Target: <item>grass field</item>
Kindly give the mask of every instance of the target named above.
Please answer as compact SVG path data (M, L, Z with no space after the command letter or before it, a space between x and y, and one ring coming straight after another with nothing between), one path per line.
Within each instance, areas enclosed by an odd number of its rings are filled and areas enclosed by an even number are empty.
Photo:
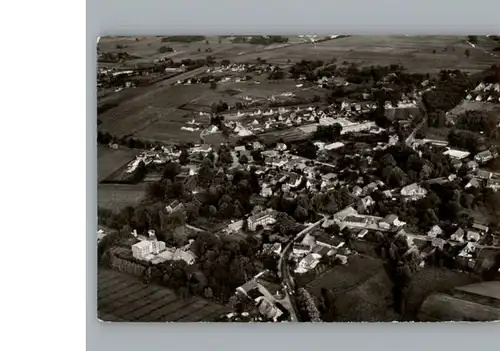
M331 290L332 292L348 290L361 283L383 270L382 261L377 259L365 256L353 256L349 258L347 265L336 266L320 275L308 284L307 288L313 296L320 296L322 287Z
M98 184L98 206L104 208L114 210L118 210L124 207L138 205L145 198L147 189L147 184L144 183L140 184Z
M497 58L485 52L479 47L484 44L481 40L477 49L472 48L466 41L466 37L448 36L351 36L314 44L298 45L270 51L238 56L235 60L240 61L253 60L259 57L271 63L285 63L289 59L293 62L299 61L303 59L328 61L335 58L338 65L345 61L357 63L363 65L377 65L400 64L406 67L409 71L427 73L435 73L442 69L464 69L472 72L485 69L498 62ZM464 53L467 48L471 54L468 58ZM484 41L485 47L490 48L489 41Z
M223 313L229 311L226 307L198 297L179 298L172 290L160 286L144 284L135 277L111 270L100 270L98 274L98 282L97 305L99 318L104 321L133 322L187 322L210 321L216 319Z
M307 290L318 299L321 295L321 289L325 288L333 292L335 297L334 312L325 314L321 317L324 321L333 322L333 321L344 322L370 321L368 322L399 320L398 316L394 311L392 305L393 301L392 294L392 283L385 271L381 260L365 256L355 256L350 258L347 265L337 266L320 275L307 285Z
M408 320L414 319L422 303L429 294L436 292L443 292L458 286L471 284L480 280L480 277L467 273L454 271L444 268L427 267L414 274L407 296L405 312L405 318Z
M135 157L139 152L138 150L130 149L124 147L120 147L116 150L108 147L99 145L97 152L98 180L99 182L105 179L111 175L111 174L130 161L135 158Z

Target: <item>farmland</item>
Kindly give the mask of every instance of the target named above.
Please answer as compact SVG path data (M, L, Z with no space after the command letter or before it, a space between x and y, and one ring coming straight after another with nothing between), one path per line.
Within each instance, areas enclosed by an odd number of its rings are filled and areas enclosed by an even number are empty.
M383 270L382 263L380 260L374 258L363 256L354 256L346 265L336 266L320 275L307 285L307 289L315 296L319 296L321 288L326 288L331 290L334 292L348 290L360 284L376 274Z
M217 60L228 59L232 62L255 62L258 57L271 63L289 64L303 60L322 60L328 62L335 59L337 65L354 62L363 65L374 65L401 64L413 72L435 73L442 69L463 69L473 72L487 68L499 60L482 48L489 48L490 41L482 38L474 49L464 38L440 36L410 37L404 36L394 37L352 36L311 44L297 37L289 37L289 43L285 45L272 45L268 47L244 43L238 44L231 43L229 38L224 38L208 37L208 45L204 41L188 43L162 42L160 37L140 37L137 42L134 37L116 37L102 38L98 45L100 51L115 52L127 52L142 58L120 63L121 68L132 67L139 62L150 62L155 58L167 56L175 60L205 58L209 55ZM127 136L135 136L149 141L168 142L190 141L195 142L199 140L199 133L183 131L179 128L194 115L194 111L206 111L212 103L223 100L230 104L238 102L245 96L249 96L256 100L263 100L272 95L296 91L299 96L309 98L315 95L323 96L321 89L315 87L299 89L295 87L296 82L289 79L278 82L267 81L267 75L252 77L260 82L259 86L251 82L218 84L217 90L210 90L208 84L199 84L184 86L171 86L176 80L196 76L204 72L206 68L202 68L156 83L150 86L124 90L99 99L99 106L107 104L112 107L99 114L100 130L118 137ZM159 55L158 48L165 45L172 47L176 52ZM471 52L468 58L464 53L467 48ZM241 91L236 96L231 90ZM179 109L186 104L186 110ZM119 44L127 47L117 48ZM209 47L211 52L204 52Z
M98 181L100 182L108 177L117 170L126 164L134 158L139 153L138 150L130 149L123 147L116 149L117 150L104 146L98 146L97 154L98 170Z
M323 316L323 320L328 321L391 321L399 319L392 307L392 283L385 271L380 260L374 258L363 256L356 256L349 260L347 264L342 266L337 266L321 274L306 286L308 291L317 298L321 298L321 288L329 289L335 295L335 301L334 305L335 313L327 313Z
M234 59L238 62L255 60L259 57L275 64L286 63L289 59L293 62L303 60L319 60L328 61L335 58L338 65L344 61L355 62L361 65L377 65L398 64L402 65L412 72L427 73L437 72L442 69L461 69L473 72L482 70L489 67L498 61L498 59L479 48L483 45L489 48L489 41L479 42L477 49L472 48L465 40L459 37L443 36L352 36L318 43L287 47L271 51L240 55ZM465 54L466 48L471 52L469 58Z
M405 311L406 319L411 320L414 318L421 304L430 293L437 292L444 292L454 287L471 284L477 282L480 278L468 273L453 271L448 269L431 267L427 267L415 273L408 291Z
M209 321L217 319L221 314L227 311L226 307L198 297L190 297L182 298L176 295L174 291L160 286L144 284L136 278L125 274L110 270L100 270L98 274L98 304L99 318L104 321L139 322L186 322Z
M127 206L134 206L140 203L146 197L147 184L99 184L98 189L98 206L106 209L117 210Z

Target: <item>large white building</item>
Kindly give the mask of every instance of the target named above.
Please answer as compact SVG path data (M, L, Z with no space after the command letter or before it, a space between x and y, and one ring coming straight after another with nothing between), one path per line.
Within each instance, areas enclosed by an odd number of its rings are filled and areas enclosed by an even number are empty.
M263 226L269 224L271 224L275 222L274 213L275 212L271 210L267 210L256 214L248 218L248 222L247 220L249 230L255 231L258 225L262 225Z
M146 240L144 240L132 245L132 249L133 257L140 260L144 260L145 258L153 252L153 248L152 241Z

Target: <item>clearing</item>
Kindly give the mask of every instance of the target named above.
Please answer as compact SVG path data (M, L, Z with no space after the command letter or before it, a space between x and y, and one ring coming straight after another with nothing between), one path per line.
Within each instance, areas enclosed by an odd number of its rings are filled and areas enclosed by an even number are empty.
M148 184L146 183L141 183L137 184L98 184L98 206L104 208L117 211L127 206L136 206L144 200L146 196Z

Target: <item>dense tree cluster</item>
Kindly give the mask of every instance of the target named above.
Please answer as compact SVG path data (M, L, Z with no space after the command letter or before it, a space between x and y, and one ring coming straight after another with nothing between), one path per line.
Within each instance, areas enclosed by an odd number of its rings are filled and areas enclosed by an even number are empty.
M403 144L398 144L376 154L375 159L379 160L377 170L377 174L382 180L386 184L392 187L400 187L411 183L439 177L448 176L452 170L451 164L447 157L440 152L427 147L421 149L421 155L411 148Z
M298 288L296 297L297 305L302 316L301 320L305 321L316 322L321 322L320 313L313 298L305 288Z
M113 136L108 132L97 131L97 140L98 144L103 145L116 144L124 146L129 148L136 149L148 149L155 146L155 145L149 142L144 141L140 139L131 137L126 137L118 138Z
M188 43L197 42L205 40L205 36L193 36L185 35L182 35L178 36L171 36L163 37L160 42L173 42Z
M311 205L314 211L320 213L333 214L353 204L355 200L354 198L346 188L342 188L334 191L324 192L319 192L313 195L311 199Z
M437 83L435 89L429 90L423 94L423 100L429 113L439 110L446 111L450 110L460 103L460 102L464 97L466 90L473 88L473 85L468 77L465 73L458 70L451 71L447 70L442 70L440 73L440 79Z
M449 131L447 138L450 146L459 148L467 150L472 153L477 153L482 148L483 144L483 140L475 133L469 131L463 130L457 130L453 129Z
M295 79L297 79L304 75L307 81L316 81L318 77L316 71L319 67L323 66L324 62L319 60L317 61L302 60L302 61L296 63L289 69L290 75Z
M158 50L159 53L167 53L175 51L173 49L173 48L163 45L165 46L161 46Z
M495 113L490 113L482 111L467 111L460 115L456 123L456 128L466 130L477 132L484 132L487 137L494 139L498 135L497 127L499 119Z
M243 36L235 36L232 40L233 43L246 43L258 45L270 45L276 43L287 43L288 41L288 37L273 35L275 36L253 36L249 37Z
M335 123L334 125L328 126L319 125L314 135L313 139L317 140L333 142L339 140L341 135L342 127L339 123Z
M111 52L100 52L98 56L98 62L115 63L122 62L126 61L140 58L140 57L133 55L132 55L127 52L119 52L115 53Z

